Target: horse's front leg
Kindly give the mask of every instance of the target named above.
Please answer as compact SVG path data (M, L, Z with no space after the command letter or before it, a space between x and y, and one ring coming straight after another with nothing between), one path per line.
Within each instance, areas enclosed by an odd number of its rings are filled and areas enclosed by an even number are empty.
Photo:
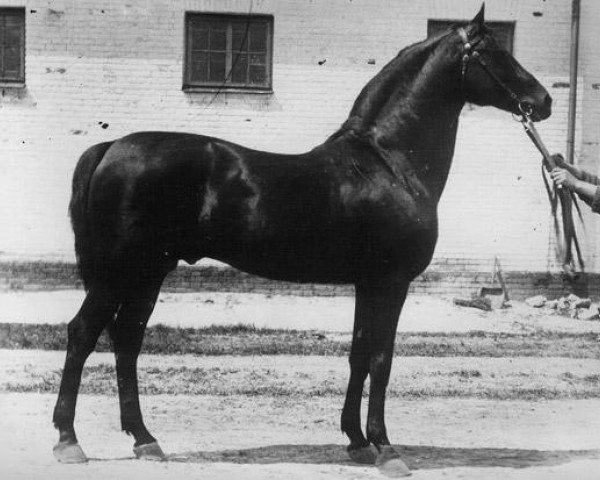
M363 434L361 423L361 403L365 379L369 372L369 348L368 325L364 325L365 315L362 309L365 303L357 301L355 307L355 319L351 351L349 356L350 372L350 377L347 389L346 396L341 418L341 429L349 438L350 444L347 449L350 458L358 463L375 464L377 452Z
M357 285L356 293L357 309L361 311L364 316L362 323L368 325L369 360L370 391L367 424L367 440L373 444L378 450L376 464L387 476L400 477L410 475L410 471L401 459L399 454L393 449L388 438L384 418L385 396L390 374L398 319L408 291L409 281L397 278L392 280L369 282L369 284Z

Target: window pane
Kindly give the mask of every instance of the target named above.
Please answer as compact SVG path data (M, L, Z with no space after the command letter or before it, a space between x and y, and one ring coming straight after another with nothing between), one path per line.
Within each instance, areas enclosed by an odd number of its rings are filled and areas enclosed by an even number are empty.
M249 68L249 84L254 85L265 85L267 82L266 67L264 66L251 65Z
M208 79L208 62L209 54L206 52L192 52L191 57L191 81L206 82Z
M23 80L23 50L24 46L23 42L24 30L24 14L13 11L0 12L0 78L7 80Z
M8 46L10 47L4 49L4 68L6 72L14 72L19 73L21 60L20 48L12 46Z
M235 53L232 59L232 63L231 82L238 84L247 84L247 70L248 66L247 61L247 55L242 53Z
M250 63L253 65L266 65L266 54L255 54L255 53L250 55Z
M246 37L249 32L247 32L247 27L246 23L236 23L238 22L232 24L232 47L233 51L246 50L248 49L248 42Z
M227 34L227 29L221 26L211 26L210 33L210 49L213 51L225 51L226 49L227 42L226 38Z
M194 50L209 50L209 30L207 26L194 26L191 31L191 48Z
M21 40L21 34L23 26L22 19L12 15L9 15L5 17L6 24L5 25L5 43L9 44L20 44Z
M0 13L0 77L1 79L4 74L4 55L3 50L4 46L3 44L4 32L5 18Z
M272 20L268 16L254 15L246 16L206 13L208 14L187 14L188 39L186 57L186 81L189 87L206 85L207 87L242 88L269 87L270 81L271 59L269 53L271 40L270 36Z
M264 23L259 23L250 26L250 46L249 50L253 52L266 52L267 48L267 25Z
M212 82L222 83L225 79L226 59L226 53L219 53L211 52L210 57L210 66L209 81Z

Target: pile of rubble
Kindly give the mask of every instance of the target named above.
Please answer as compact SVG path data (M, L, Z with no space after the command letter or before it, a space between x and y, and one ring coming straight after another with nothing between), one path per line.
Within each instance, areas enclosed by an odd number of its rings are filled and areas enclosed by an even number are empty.
M588 298L581 298L573 294L568 295L568 296L553 300L548 300L544 295L539 295L529 298L525 301L528 306L535 308L543 308L561 315L576 319L587 320L596 320L600 319L600 311L598 303L594 303Z

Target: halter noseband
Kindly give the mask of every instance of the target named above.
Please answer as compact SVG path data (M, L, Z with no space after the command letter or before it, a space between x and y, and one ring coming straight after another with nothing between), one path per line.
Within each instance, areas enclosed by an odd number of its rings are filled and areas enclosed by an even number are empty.
M476 60L483 69L501 88L507 92L510 97L517 105L520 112L526 117L533 115L533 108L531 104L524 101L520 101L518 95L507 85L505 84L489 66L489 65L474 48L482 39L480 38L471 41L465 29L461 27L457 31L463 42L463 54L461 62L461 83L464 84L468 68L469 61L472 59Z

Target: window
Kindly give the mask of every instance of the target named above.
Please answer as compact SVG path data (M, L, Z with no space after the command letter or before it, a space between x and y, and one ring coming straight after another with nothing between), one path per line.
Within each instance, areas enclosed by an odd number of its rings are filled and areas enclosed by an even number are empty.
M186 18L186 52L184 71L184 89L198 87L202 88L239 89L261 91L270 91L272 86L272 43L273 21L272 16L256 15L237 15L199 14L187 13Z
M493 35L508 52L513 53L513 43L515 22L505 22L495 21L487 22L486 20L485 25L492 31ZM428 37L441 33L453 25L465 26L470 22L462 20L428 20L427 31Z
M23 83L25 79L24 70L25 60L24 56L25 50L25 13L24 9L12 8L0 8L0 82L7 83Z

